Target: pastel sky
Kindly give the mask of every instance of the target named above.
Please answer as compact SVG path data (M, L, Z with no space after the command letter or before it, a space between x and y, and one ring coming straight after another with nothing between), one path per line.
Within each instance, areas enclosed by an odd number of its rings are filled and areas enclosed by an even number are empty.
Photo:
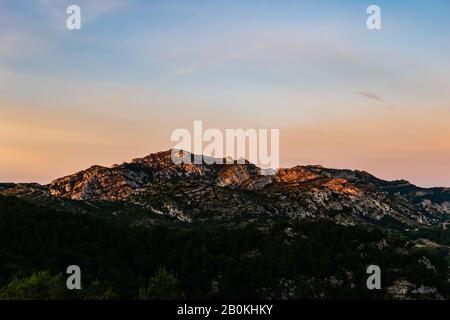
M171 148L170 133L177 128L192 129L194 120L202 120L207 128L280 128L281 165L316 164L332 167L365 170L384 179L405 179L422 186L450 186L450 0L395 0L310 0L141 0L0 0L0 181L49 183L54 178L75 172L95 164L110 165ZM66 7L71 4L80 5L82 13L82 29L74 32L66 29ZM372 4L380 5L382 12L382 31L369 31L366 27L366 8Z

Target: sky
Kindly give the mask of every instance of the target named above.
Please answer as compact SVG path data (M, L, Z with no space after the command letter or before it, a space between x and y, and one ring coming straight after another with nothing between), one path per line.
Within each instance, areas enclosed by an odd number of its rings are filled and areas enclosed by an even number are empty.
M367 1L357 0L213 0L0 0L0 182L47 182L96 164L108 166L172 148L171 133L178 128L193 129L194 120L202 120L206 128L231 128L280 129L280 162L283 167L307 164L318 164L329 167L364 170L386 180L405 179L421 186L450 186L450 1L376 0ZM382 30L371 31L366 28L367 7L373 3L381 8ZM81 30L68 30L66 7L76 3L81 9Z

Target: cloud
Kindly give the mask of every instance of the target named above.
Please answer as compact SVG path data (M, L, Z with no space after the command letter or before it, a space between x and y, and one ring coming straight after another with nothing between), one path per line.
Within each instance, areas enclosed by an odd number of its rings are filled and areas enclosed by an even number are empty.
M32 56L39 52L46 50L49 45L52 41L52 37L61 35L57 32L66 31L66 20L68 16L66 12L67 7L75 2L72 0L38 0L27 4L27 14L31 14L33 18L25 19L26 16L17 15L14 11L8 11L4 6L4 4L0 4L0 10L2 14L0 21L0 64L8 61L26 56ZM104 15L116 12L127 5L124 0L79 0L75 3L80 6L82 17L82 26L94 23L97 20Z
M379 95L375 93L371 92L359 92L358 94L363 97L379 102L383 102L386 100Z

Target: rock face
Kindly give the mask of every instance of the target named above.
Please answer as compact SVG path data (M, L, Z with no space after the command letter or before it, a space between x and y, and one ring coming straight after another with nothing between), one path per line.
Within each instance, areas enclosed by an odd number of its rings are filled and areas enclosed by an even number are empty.
M54 196L68 198L74 200L122 200L127 198L132 192L145 186L151 182L157 180L193 176L210 176L218 170L214 166L187 164L174 165L171 156L171 151L167 151L149 155L149 156L132 160L132 162L114 166L110 168L98 166L94 166L86 170L53 181L48 187L49 193Z
M220 186L241 186L248 183L256 178L260 174L260 170L256 166L249 164L245 165L224 165L218 173L217 181Z
M356 197L361 195L362 191L348 182L348 180L341 178L334 178L323 184L323 185L333 191L343 193L348 195L352 195Z
M278 171L276 179L278 182L291 183L296 183L303 182L316 179L320 177L319 176L318 174L310 170L306 167L296 166L296 167L288 169L281 168Z
M409 225L434 225L443 223L450 219L450 189L442 188L423 189L404 181L384 181L362 171L343 170L324 168L320 166L298 166L286 169L280 169L272 175L264 175L261 169L251 163L237 164L173 163L172 156L179 160L185 157L194 161L195 156L187 152L179 151L174 153L170 150L135 159L128 163L106 167L96 166L56 180L46 186L34 184L0 184L0 194L43 199L47 198L92 201L124 201L147 208L151 212L166 215L187 221L207 215L217 218L247 215L258 218L263 216L267 217L282 216L292 219L302 219L310 217L321 217L330 218L342 223L382 223L387 220Z
M52 196L68 198L75 200L117 200L124 199L135 190L144 186L150 181L150 176L147 172L143 171L134 170L125 166L121 167L107 168L98 166L94 166L88 169L69 176L64 177L56 180L51 183L48 188L49 192Z

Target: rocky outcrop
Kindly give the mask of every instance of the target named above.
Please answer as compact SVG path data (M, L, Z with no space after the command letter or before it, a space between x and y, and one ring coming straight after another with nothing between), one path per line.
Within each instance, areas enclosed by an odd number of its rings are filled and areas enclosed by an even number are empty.
M280 169L271 175L264 175L265 171L250 163L219 164L200 161L192 154L182 151L173 152L170 150L153 154L111 167L95 166L71 175L57 179L45 187L35 184L0 184L0 194L27 197L31 199L42 199L46 198L97 201L124 201L142 206L153 212L158 212L183 221L190 221L197 216L229 217L246 215L283 216L292 219L300 219L318 217L330 218L344 224L367 223L383 223L386 219L409 225L434 225L443 223L450 219L450 190L443 188L422 189L405 181L384 181L362 171L330 169L319 166L298 166L286 169ZM174 163L172 156L177 160L190 158L190 162Z
M64 177L56 180L51 183L48 188L49 192L52 196L58 197L69 198L73 200L117 200L124 199L128 196L135 190L144 186L149 183L150 177L148 173L141 171L132 170L125 167L117 167L109 168L98 166L94 166L88 169L69 176Z
M444 300L444 297L438 293L437 288L424 285L423 284L418 287L406 280L397 280L393 284L386 289L388 298L395 300Z
M277 174L276 179L278 182L287 183L296 183L303 182L316 179L320 177L321 176L317 173L313 172L307 168L306 167L296 166L297 167L286 169L282 168L278 170Z
M250 164L246 165L230 164L232 165L224 165L218 173L217 181L219 186L233 186L238 187L243 186L245 182L255 179L259 175L260 171L256 166Z
M88 169L53 181L48 187L50 194L56 197L62 197L74 200L122 200L127 198L132 192L145 186L152 181L193 176L211 176L218 170L213 166L209 166L205 164L198 165L191 163L176 165L173 163L170 150L165 152L155 153L143 158L134 159L131 163L126 163L119 165L115 165L110 168L98 166L94 166Z
M325 183L323 185L333 191L343 193L348 195L359 196L362 194L361 190L349 183L346 179L340 178L333 178L335 179L331 179Z
M38 200L43 199L49 197L48 191L46 187L36 183L21 183L17 184L11 183L0 183L0 194L7 196L27 197L33 200Z

